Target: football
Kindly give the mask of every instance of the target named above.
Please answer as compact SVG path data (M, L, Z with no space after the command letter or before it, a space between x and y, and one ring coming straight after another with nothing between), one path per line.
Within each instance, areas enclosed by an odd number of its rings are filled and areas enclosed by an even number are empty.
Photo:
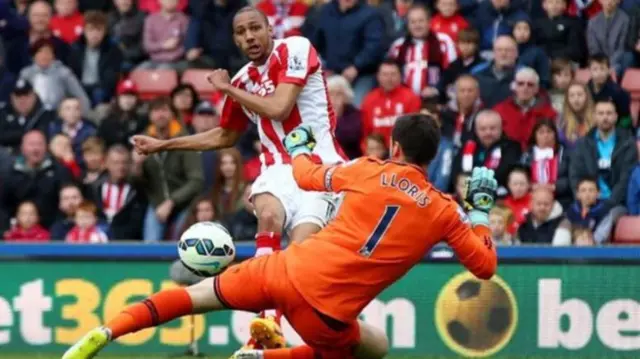
M218 274L223 270L234 260L236 250L231 236L225 227L219 224L211 222L199 222L188 228L182 235L178 243L178 251L180 259L186 268L195 274L202 277L209 277Z
M442 289L436 303L435 314L436 326L440 335L449 348L461 355L467 357L483 357L492 355L501 350L510 340L517 324L517 304L514 296L508 284L496 275L490 280L482 280L475 278L469 271L453 277Z

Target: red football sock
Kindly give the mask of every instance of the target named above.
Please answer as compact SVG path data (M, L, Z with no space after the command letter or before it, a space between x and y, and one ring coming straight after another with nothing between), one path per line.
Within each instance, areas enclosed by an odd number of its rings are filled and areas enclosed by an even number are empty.
M281 234L274 232L260 232L256 234L256 252L255 256L258 257L264 255L270 254L281 249Z
M150 327L156 326L182 316L193 313L193 305L190 296L185 288L178 288L161 291L149 297L141 302L128 306L114 318L104 326L111 330L112 339Z
M263 355L264 359L316 359L316 353L314 349L305 345L293 348L278 349L264 350Z

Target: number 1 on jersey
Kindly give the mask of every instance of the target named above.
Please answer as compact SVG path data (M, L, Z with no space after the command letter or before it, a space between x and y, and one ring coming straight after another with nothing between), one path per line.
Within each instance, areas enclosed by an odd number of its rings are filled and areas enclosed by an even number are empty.
M394 206L386 206L384 212L373 231L359 252L362 255L366 257L370 257L377 246L384 236L396 215L400 207L400 206L392 205Z

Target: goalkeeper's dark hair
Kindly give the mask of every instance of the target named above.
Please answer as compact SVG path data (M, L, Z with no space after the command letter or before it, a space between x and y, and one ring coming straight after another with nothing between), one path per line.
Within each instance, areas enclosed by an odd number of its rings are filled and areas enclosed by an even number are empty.
M437 153L440 140L440 127L436 119L429 115L416 113L400 116L397 120L392 131L392 139L399 144L403 152L406 161L415 165L424 166L428 165L435 157Z

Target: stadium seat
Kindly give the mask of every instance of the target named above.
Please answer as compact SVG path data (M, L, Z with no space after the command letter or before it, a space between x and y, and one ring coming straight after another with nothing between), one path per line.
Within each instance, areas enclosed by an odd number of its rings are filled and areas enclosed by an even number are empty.
M640 69L633 69L629 68L625 73L622 80L621 87L630 93L633 100L640 100Z
M169 95L172 90L178 83L178 76L176 70L135 70L130 75L131 80L135 82L138 88L140 98L143 100L150 100L156 97Z
M575 71L575 81L582 84L587 84L590 79L590 72L588 68L580 68ZM617 77L614 70L612 70L610 75L614 82L617 82Z
M181 82L190 84L195 87L201 98L205 99L211 98L214 92L214 90L212 86L207 79L207 75L212 72L209 70L193 69L189 69L184 72L181 79Z
M614 236L614 244L632 244L636 245L640 244L640 231L637 229L640 228L640 216L622 216L618 221L616 225Z

